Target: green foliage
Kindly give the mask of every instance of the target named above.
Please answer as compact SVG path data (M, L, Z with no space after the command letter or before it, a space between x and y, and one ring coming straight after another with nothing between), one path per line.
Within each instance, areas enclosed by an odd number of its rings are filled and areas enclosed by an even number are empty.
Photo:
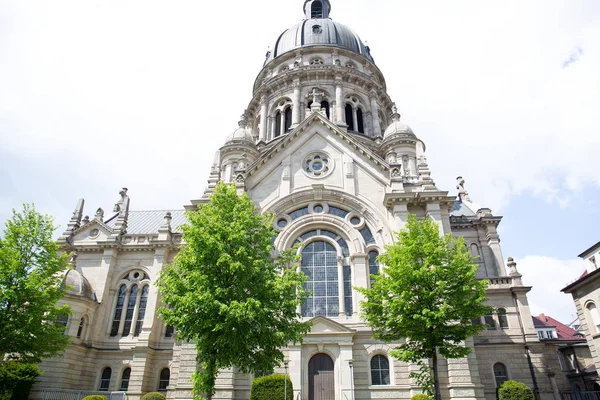
M6 362L0 362L0 400L8 400L27 399L32 386L36 378L42 374L39 368L34 364L12 361L8 361Z
M33 205L25 205L21 212L13 211L13 218L7 221L3 237L0 237L0 322L0 360L5 353L10 358L30 362L38 362L43 358L54 356L61 353L69 343L69 338L64 333L64 327L57 323L59 317L70 313L69 307L56 305L65 293L65 288L61 287L63 273L67 268L68 254L58 255L59 245L51 239L54 229L51 217L36 212Z
M411 400L432 400L431 397L426 394L416 394L411 397Z
M276 374L262 377L254 379L251 389L250 400L269 400L278 399L293 400L293 388L292 383L288 375Z
M498 400L534 400L534 395L532 390L526 385L524 383L512 380L510 380L505 382L499 387L498 392Z
M140 399L143 400L165 400L166 398L162 393L156 392L151 392L146 394Z
M398 233L396 243L386 247L386 253L379 256L378 260L385 266L385 273L377 276L371 288L355 288L365 295L366 301L361 304L362 315L372 328L376 338L386 342L408 340L389 354L403 361L420 364L421 372L414 374L424 385L426 393L439 395L439 391L431 387L429 375L433 372L433 384L437 388L437 352L447 358L461 358L470 353L470 349L462 344L464 340L486 328L481 325L472 325L471 320L486 314L492 310L485 305L487 281L476 279L477 266L466 249L463 238L455 238L450 235L440 236L438 225L428 217L419 222L412 213L408 218L407 229ZM432 368L422 363L422 359L433 359Z
M310 328L310 323L302 323L296 310L308 293L301 287L306 277L297 270L297 258L293 249L276 254L271 238L277 235L272 223L273 215L260 215L247 195L238 196L235 186L219 184L208 203L199 207L198 211L186 213L189 223L182 227L185 246L176 257L172 265L166 266L157 281L164 303L170 305L159 310L166 324L176 327L179 339L195 342L201 368L193 376L195 395L203 393L210 399L214 393L217 371L235 366L245 372L255 372L269 370L282 363L284 357L280 349L292 342L300 342L302 337Z
M106 400L108 399L104 396L100 395L91 395L83 398L82 400Z

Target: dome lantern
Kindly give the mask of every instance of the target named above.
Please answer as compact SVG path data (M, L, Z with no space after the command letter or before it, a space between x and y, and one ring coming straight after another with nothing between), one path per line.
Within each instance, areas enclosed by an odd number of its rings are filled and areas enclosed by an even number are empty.
M331 9L331 6L328 0L306 0L304 4L304 11L306 19L320 19L329 18L329 14Z

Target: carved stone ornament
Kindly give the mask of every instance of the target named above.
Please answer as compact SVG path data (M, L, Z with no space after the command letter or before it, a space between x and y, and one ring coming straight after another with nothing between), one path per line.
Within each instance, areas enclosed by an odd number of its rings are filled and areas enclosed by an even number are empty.
M236 182L239 183L244 183L245 181L245 177L241 174L236 177Z
M401 172L400 168L393 168L391 172L391 177L393 178L397 178L401 176Z

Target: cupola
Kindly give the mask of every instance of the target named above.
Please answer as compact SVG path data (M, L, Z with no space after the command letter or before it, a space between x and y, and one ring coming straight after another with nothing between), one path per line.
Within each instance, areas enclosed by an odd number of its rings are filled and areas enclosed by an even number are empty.
M385 131L384 136L384 140L394 135L400 134L403 135L409 135L414 136L412 129L407 125L399 121L401 117L398 111L395 103L392 109L393 111L392 118L392 122L389 126Z
M306 19L320 19L329 18L330 10L331 10L331 6L328 0L306 0L304 4L304 11Z

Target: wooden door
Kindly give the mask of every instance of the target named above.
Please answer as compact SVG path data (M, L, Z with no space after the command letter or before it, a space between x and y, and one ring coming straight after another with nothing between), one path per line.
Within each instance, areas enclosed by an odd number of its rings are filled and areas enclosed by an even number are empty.
M313 356L309 362L309 400L335 400L334 366L333 360L328 355L320 353Z

